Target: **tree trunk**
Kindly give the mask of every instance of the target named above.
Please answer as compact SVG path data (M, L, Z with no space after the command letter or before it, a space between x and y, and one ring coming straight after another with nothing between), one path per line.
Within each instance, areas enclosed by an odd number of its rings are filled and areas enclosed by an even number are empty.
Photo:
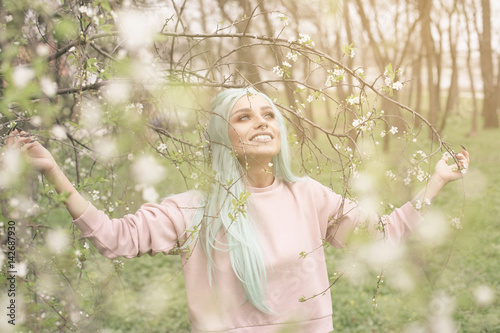
M484 97L482 114L484 118L484 128L499 128L499 123L497 111L498 104L497 103L497 98L495 95L494 72L492 56L491 41L491 17L490 0L481 0L482 8L482 12L483 32L480 38L480 50L481 68L483 80L483 89Z
M427 77L427 82L429 94L429 120L432 125L435 126L438 120L438 116L440 111L439 88L434 83L435 55L434 42L431 31L431 20L430 15L432 7L432 0L419 0L419 9L421 17L421 31L422 49L424 53L426 61Z
M457 41L457 34L453 30L453 26L454 20L450 19L450 23L448 29L449 45L450 51L450 55L452 63L450 82L447 101L444 113L441 119L441 124L439 130L440 134L444 130L446 123L448 115L457 104L459 96L458 80L458 76L457 53ZM453 12L448 15L452 18Z

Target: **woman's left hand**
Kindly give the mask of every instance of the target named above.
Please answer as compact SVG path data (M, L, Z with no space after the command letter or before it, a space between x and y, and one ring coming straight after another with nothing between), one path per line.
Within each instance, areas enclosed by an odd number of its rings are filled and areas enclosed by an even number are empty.
M449 154L444 154L442 158L436 165L435 169L434 176L439 177L443 182L445 184L451 181L457 180L463 178L468 170L470 161L469 157L469 153L463 148L461 152L455 155L458 160L459 167L456 163L448 165L448 161L450 157Z

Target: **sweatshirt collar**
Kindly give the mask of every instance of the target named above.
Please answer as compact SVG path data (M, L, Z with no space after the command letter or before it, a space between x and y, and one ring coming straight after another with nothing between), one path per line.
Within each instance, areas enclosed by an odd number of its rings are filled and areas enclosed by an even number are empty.
M271 191L278 187L281 182L281 180L277 179L279 178L275 176L272 184L266 187L261 188L259 187L255 187L247 186L245 187L248 192L253 193L262 193Z

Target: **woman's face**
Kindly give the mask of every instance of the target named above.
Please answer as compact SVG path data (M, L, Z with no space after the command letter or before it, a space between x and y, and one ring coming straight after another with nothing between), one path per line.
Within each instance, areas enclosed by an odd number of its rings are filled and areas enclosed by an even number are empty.
M259 95L242 96L234 106L231 112L229 120L229 137L233 148L237 154L238 159L242 165L246 162L251 163L255 161L261 163L267 163L271 162L272 158L280 152L280 129L274 110L265 98Z

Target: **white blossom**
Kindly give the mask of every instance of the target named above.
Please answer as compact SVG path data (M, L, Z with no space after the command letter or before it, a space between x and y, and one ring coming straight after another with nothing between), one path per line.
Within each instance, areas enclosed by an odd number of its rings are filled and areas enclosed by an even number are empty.
M158 151L163 152L166 148L167 150L167 145L165 143L161 143L157 148Z
M38 44L36 47L36 52L38 56L43 57L48 56L50 53L50 48L48 45L44 44Z
M455 229L460 230L458 229L462 229L461 223L461 219L459 218L453 218L450 222L451 226Z
M349 105L355 105L360 103L360 99L359 96L351 96L346 99L346 100Z
M138 184L156 184L162 180L166 176L166 172L163 166L159 164L153 156L147 155L146 156L142 156L135 161L132 167L132 172Z
M490 287L483 285L477 287L473 290L473 294L476 302L479 306L488 306L492 304L495 299L495 291L490 288Z
M55 95L57 92L57 87L58 89L57 83L53 81L49 78L45 76L40 80L40 86L41 84L42 91L46 96L51 97L55 96Z
M280 20L284 25L285 26L287 26L289 24L289 20L288 20L289 18L282 13L278 13L276 16L276 18Z
M54 125L51 130L52 134L58 139L61 140L65 139L67 137L66 133L66 129L63 126L59 125Z
M155 202L158 200L159 196L159 194L158 194L153 186L148 186L144 188L142 192L142 197L145 201L150 202Z
M62 251L68 246L69 246L71 240L68 236L64 231L65 230L58 229L54 229L56 230L51 230L47 232L47 234L45 238L45 243L50 251L53 253L58 253Z
M13 77L13 82L16 87L20 89L26 87L29 82L35 78L35 74L34 70L26 66L18 66L14 68Z
M88 15L86 16L92 17L95 13L94 9L86 6L80 6L79 9L80 13L83 14Z
M135 110L138 114L142 114L143 112L143 107L142 103L134 103L127 105L125 108L126 111L130 111Z
M273 69L273 72L277 74L278 76L283 77L284 75L284 70L280 67L279 66L275 66Z
M313 47L315 46L314 40L313 42L308 34L299 33L299 36L298 43L302 45L305 45Z
M394 135L394 134L398 133L398 127L394 126L393 125L389 131L391 133Z
M286 56L286 58L293 61L294 62L296 62L298 57L298 54L293 52L288 52Z
M396 177L394 173L390 170L387 170L386 172L386 176L393 180L397 178Z
M397 90L398 90L402 89L403 85L400 81L397 81L392 84L392 89Z

